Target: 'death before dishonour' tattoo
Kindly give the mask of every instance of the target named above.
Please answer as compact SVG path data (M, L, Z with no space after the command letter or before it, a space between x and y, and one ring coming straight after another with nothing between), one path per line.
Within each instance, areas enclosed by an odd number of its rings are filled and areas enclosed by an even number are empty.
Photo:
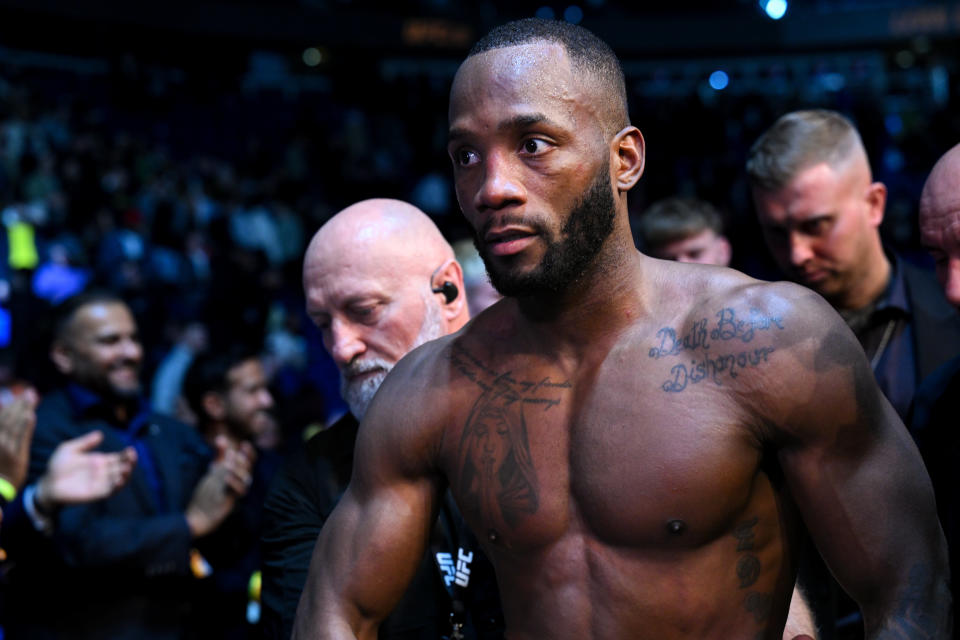
M464 427L459 453L460 484L463 492L464 506L478 513L487 527L489 541L496 542L501 530L516 527L521 517L536 512L539 506L539 487L529 445L524 410L547 411L561 403L563 395L572 387L570 381L555 381L548 377L537 380L515 379L511 372L494 372L461 346L455 346L452 357L453 366L481 390Z
M690 357L689 361L675 364L670 371L670 378L662 383L661 388L667 392L680 392L690 386L707 380L721 386L723 377L735 379L741 370L758 366L768 361L768 356L776 350L770 346L755 348L741 348L752 342L758 333L784 329L781 318L767 315L756 309L750 309L747 319L740 317L734 309L728 307L716 312L714 321L704 317L697 321L682 335L675 328L663 327L656 332L656 341L647 354L654 360L670 357ZM722 343L733 346L733 350L720 354L712 348Z

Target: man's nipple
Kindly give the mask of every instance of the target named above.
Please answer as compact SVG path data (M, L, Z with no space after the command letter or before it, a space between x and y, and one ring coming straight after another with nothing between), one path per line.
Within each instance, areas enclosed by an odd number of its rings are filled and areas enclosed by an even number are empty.
M674 535L681 535L685 531L687 527L686 523L682 520L678 519L674 519L667 522L666 527L669 534Z

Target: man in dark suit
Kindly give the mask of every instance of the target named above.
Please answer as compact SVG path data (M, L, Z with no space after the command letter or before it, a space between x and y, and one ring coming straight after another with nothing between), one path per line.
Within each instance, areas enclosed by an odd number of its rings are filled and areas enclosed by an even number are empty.
M960 315L945 301L932 276L884 248L879 233L886 202L886 185L872 180L868 158L858 132L847 118L833 111L811 110L788 113L780 118L752 146L747 166L756 208L768 247L784 273L790 278L820 293L842 316L863 346L882 391L903 419L907 416L918 384L938 367L960 352Z
M18 561L11 573L5 627L8 638L178 638L183 634L182 619L188 607L191 556L194 545L218 527L248 486L252 452L248 447L232 448L220 441L215 461L208 446L192 428L151 412L142 398L139 377L142 352L131 312L124 302L110 293L88 293L66 301L58 311L50 357L64 378L63 387L46 395L37 410L38 417L31 454L28 483L42 474L55 448L64 441L97 429L103 433L102 451L136 450L137 464L127 485L105 500L46 511L42 500L26 505L38 532L10 542L10 552Z

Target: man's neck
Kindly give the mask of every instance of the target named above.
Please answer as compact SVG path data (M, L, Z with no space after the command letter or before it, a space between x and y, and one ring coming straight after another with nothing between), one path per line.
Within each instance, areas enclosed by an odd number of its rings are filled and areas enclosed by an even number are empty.
M879 300L886 290L889 284L892 272L892 266L882 248L878 247L877 252L869 262L871 266L865 270L863 278L843 296L836 300L835 307L841 311L855 311L863 308Z
M644 312L643 283L643 258L630 241L628 245L611 236L597 257L584 273L562 292L538 294L515 299L521 316L529 323L533 339L549 341L553 349L568 347L574 350L592 345L605 336L617 334L621 328L631 324Z

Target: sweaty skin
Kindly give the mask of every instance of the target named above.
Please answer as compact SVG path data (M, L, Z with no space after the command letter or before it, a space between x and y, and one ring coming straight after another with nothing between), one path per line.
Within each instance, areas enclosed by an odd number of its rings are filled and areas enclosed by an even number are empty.
M447 485L496 568L510 639L780 639L792 591L801 519L840 582L862 606L869 638L942 638L949 626L944 550L929 483L912 440L878 390L857 340L823 300L800 286L761 284L733 271L652 260L634 251L627 221L626 194L643 172L643 139L633 126L608 137L590 97L559 44L540 43L496 49L468 58L457 74L451 96L451 147L458 197L469 223L492 245L487 267L509 274L533 273L570 212L597 176L608 170L616 209L614 228L588 267L562 291L503 299L452 336L428 343L402 360L380 388L359 431L352 483L318 539L294 638L375 638L377 622L390 610L417 567L441 493Z

